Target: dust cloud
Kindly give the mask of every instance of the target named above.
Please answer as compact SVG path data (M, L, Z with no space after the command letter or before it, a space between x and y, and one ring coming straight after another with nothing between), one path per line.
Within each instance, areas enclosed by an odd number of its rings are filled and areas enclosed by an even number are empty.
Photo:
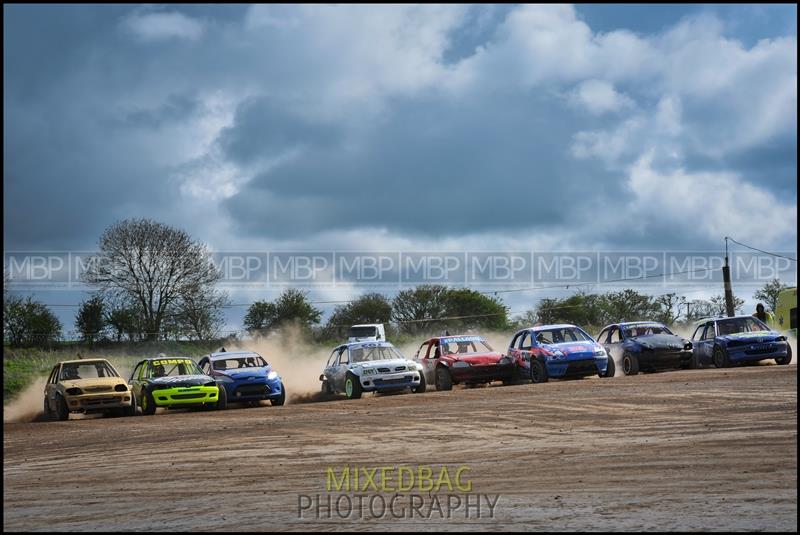
M47 381L46 377L40 377L35 380L8 404L4 405L3 412L3 419L4 423L12 423L31 422L43 419L43 412L44 390Z

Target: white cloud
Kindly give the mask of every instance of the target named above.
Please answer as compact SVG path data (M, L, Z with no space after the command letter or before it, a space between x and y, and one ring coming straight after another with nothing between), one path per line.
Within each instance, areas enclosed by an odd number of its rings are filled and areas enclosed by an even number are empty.
M633 199L623 224L629 229L637 229L630 226L631 221L646 221L651 225L672 228L689 236L697 236L713 241L718 241L733 232L743 241L762 245L779 244L786 239L787 229L795 229L797 224L797 205L793 202L786 202L767 190L746 182L735 172L693 172L680 168L669 171L659 171L653 166L654 153L648 153L639 158L630 168L627 184Z
M182 39L194 41L200 38L204 31L204 23L178 12L133 12L123 19L122 26L140 40L146 42L154 42L172 39Z
M627 96L616 91L612 84L604 80L591 79L582 83L571 93L570 98L573 105L584 108L591 113L596 115L600 115L611 112L618 112L633 105L633 101Z

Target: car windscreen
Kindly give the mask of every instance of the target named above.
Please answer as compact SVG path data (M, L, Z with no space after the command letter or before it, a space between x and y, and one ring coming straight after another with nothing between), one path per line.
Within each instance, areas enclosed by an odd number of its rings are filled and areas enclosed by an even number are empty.
M566 327L562 328L558 328L539 330L534 331L537 343L542 344L554 344L575 342L584 341L592 341L591 338L580 330L574 327Z
M205 375L191 359L162 359L152 361L150 366L148 375L150 378L167 377L172 377L186 375Z
M90 379L113 377L118 377L118 374L106 362L100 361L101 362L75 363L64 364L61 369L60 380Z
M440 339L441 346L444 354L450 354L459 355L475 353L485 353L493 351L486 341L479 337L472 336L466 337L444 338Z
M350 348L350 363L396 359L400 359L404 358L397 349L391 346L360 346L362 347Z
M351 327L349 331L349 337L358 338L375 337L377 333L376 327L372 326L368 327Z
M650 336L650 335L665 334L672 335L673 333L665 326L657 324L642 324L640 325L635 325L624 327L623 332L624 330L625 337Z
M225 370L249 368L260 367L265 367L269 364L260 356L256 355L246 356L232 358L213 360L213 368L216 370Z
M740 333L765 331L769 330L767 326L759 320L750 316L749 318L733 318L717 321L718 335L726 335Z

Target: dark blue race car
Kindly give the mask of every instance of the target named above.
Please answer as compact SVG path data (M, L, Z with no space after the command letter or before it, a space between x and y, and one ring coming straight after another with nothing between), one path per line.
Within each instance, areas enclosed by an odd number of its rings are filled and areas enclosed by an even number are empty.
M214 378L220 387L225 389L228 402L244 402L257 405L263 400L269 400L272 405L281 405L285 403L286 395L284 386L279 375L258 353L245 351L239 352L227 352L224 351L207 355L200 360L199 364L203 371Z
M604 328L597 337L597 341L603 345L609 355L609 363L606 376L613 377L615 373L615 361L620 363L625 375L635 375L640 371L651 371L692 367L693 346L690 341L672 333L666 326L659 322L628 322L609 325Z
M769 359L774 359L779 366L789 364L792 359L791 348L785 336L769 329L764 323L752 316L736 316L732 317L711 318L703 321L697 326L692 338L695 363L700 366L711 364L719 368L728 367L732 365Z

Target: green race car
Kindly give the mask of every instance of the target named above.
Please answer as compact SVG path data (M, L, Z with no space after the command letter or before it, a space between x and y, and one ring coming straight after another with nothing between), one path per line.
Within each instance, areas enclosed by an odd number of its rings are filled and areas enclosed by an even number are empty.
M158 407L200 407L208 409L225 409L227 405L225 389L218 386L214 378L204 373L191 358L180 357L160 357L141 360L134 369L129 382L136 404L141 407L143 415L153 415Z

